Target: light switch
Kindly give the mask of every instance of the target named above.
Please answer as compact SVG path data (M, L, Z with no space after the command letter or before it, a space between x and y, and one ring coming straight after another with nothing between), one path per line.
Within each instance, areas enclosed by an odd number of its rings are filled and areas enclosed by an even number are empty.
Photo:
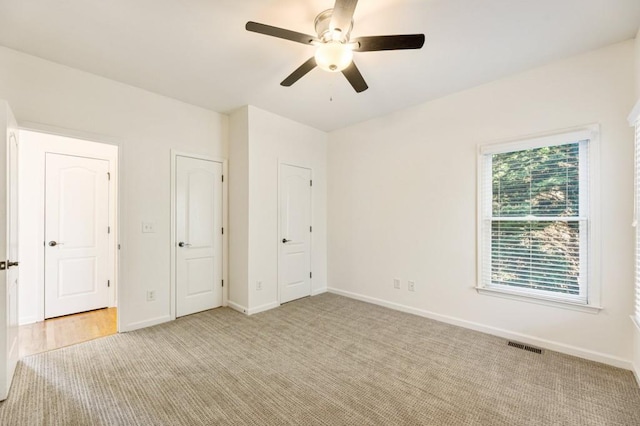
M155 233L155 230L154 223L148 222L143 222L142 225L142 232L145 233Z

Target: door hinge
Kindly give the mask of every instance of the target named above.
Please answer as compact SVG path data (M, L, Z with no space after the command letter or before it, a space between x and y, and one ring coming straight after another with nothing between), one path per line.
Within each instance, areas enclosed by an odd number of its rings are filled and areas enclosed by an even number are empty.
M312 226L310 226L310 232L312 232Z
M122 249L121 248L121 246L119 243L117 246L118 250Z
M107 287L110 287L110 280L108 280L107 283Z
M222 177L221 181L224 182L224 175L222 175Z
M108 226L108 234L110 234L111 230L110 226Z
M224 228L221 228L221 233L224 234Z
M108 179L109 181L111 177L110 172L107 172Z
M310 186L312 186L312 180L310 180Z
M312 278L312 272L310 272L310 278Z
M224 280L222 280L222 287L224 287Z

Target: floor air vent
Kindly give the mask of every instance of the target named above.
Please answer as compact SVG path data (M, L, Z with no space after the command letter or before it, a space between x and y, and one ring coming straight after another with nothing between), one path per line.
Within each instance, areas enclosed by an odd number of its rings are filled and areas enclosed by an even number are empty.
M507 346L510 346L525 350L531 352L538 354L542 354L543 350L542 349L523 344L511 341L509 341Z

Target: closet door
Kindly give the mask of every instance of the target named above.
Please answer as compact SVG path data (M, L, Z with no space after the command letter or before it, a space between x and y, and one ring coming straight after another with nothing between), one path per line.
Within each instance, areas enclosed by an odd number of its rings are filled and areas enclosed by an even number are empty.
M217 307L222 306L222 163L182 156L176 156L176 163L176 290L176 316L178 317Z
M279 176L279 212L280 230L278 275L280 294L280 303L285 303L289 301L311 295L311 231L311 169L285 164L281 164Z

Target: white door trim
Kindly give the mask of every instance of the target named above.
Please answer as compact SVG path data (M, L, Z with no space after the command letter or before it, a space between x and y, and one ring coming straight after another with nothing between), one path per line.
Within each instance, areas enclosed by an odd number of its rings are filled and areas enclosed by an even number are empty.
M17 232L16 237L19 233L18 223L19 219L17 214L19 207L18 178L17 174L19 166L17 161L19 157L19 132L16 121L8 102L0 99L0 126L2 133L0 137L0 163L1 183L0 196L1 215L0 222L0 254L4 269L0 273L0 285L2 289L0 293L0 352L0 400L5 400L9 394L19 356L19 336L17 323L19 316L19 269L13 269L7 265L8 261L21 263L19 241L12 241L13 232Z
M109 170L112 182L109 189L110 217L113 217L109 245L109 261L113 270L112 275L113 279L112 283L113 289L110 295L109 306L118 306L119 310L117 317L117 331L121 331L122 317L120 309L124 304L122 298L124 293L120 287L124 267L121 262L121 252L127 248L120 231L120 223L124 206L122 194L123 186L123 172L124 144L122 140L114 137L82 131L64 128L36 122L21 122L18 127L23 130L77 139L114 146L117 148L117 158L99 158L109 160ZM42 270L39 276L39 290L38 311L40 316L37 321L44 321L44 262ZM44 261L44 245L40 249L39 258ZM46 151L48 152L79 156L74 153ZM45 235L42 229L39 233L40 240L44 241Z
M276 242L277 253L278 253L276 269L277 269L277 300L279 305L282 304L280 282L280 260L281 252L279 244L282 233L281 234L280 207L280 198L281 194L280 189L281 178L280 171L282 165L304 168L310 170L311 181L313 182L313 169L310 164L308 164L302 161L290 161L283 159L278 159L277 166L277 172L278 176L277 183L277 232L278 238ZM310 210L311 226L314 227L313 192L313 186L310 187ZM311 269L313 269L313 232L311 232L309 244ZM313 294L313 276L311 276L310 281L311 294Z
M170 320L176 320L176 299L177 295L176 282L176 247L177 243L176 238L176 195L177 157L179 156L221 163L222 165L223 184L222 189L222 225L224 232L222 235L222 279L224 284L222 288L222 306L228 306L228 288L229 284L228 275L228 184L227 159L223 158L190 153L177 150L171 149L170 154L171 158L170 197L170 207L171 213L170 226L171 226L170 239Z

